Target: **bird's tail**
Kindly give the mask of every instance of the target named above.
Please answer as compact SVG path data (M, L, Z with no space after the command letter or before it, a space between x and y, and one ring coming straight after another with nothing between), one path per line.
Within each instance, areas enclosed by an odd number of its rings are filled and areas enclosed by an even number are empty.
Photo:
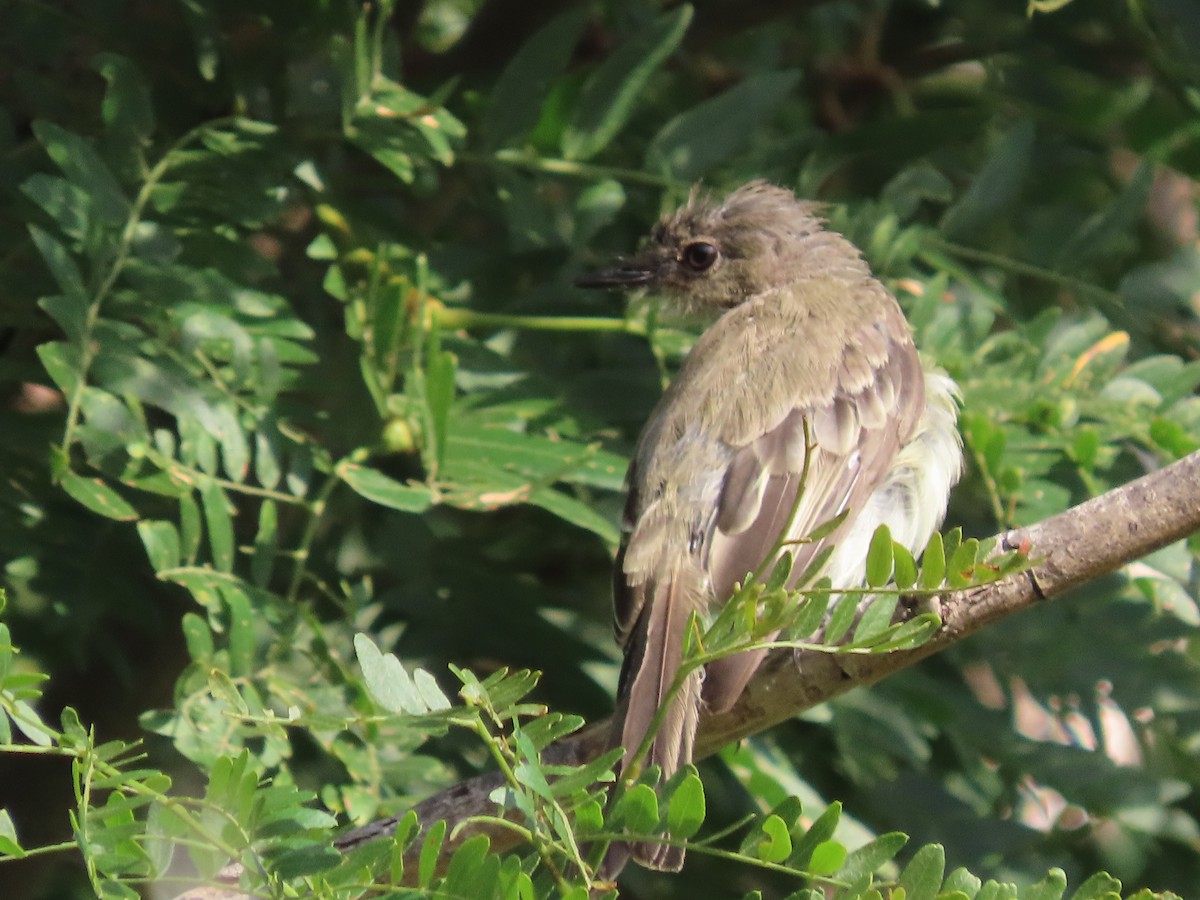
M659 766L663 784L692 759L701 703L702 670L689 674L675 694L670 693L683 660L683 649L692 612L699 609L705 595L703 574L694 566L681 561L670 578L654 585L627 652L619 695L621 699L613 723L613 740L626 750L621 770L627 771L644 740L654 727L661 708L665 707L643 764ZM613 878L629 856L643 866L662 871L678 871L683 865L684 849L655 842L636 842L612 846L602 868L602 873Z

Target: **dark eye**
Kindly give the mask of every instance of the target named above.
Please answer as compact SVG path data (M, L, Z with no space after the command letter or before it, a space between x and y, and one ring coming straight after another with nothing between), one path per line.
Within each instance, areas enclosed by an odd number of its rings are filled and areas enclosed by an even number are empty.
M712 267L719 257L719 252L716 246L708 242L698 241L687 245L682 251L681 260L688 268L695 272L702 272Z

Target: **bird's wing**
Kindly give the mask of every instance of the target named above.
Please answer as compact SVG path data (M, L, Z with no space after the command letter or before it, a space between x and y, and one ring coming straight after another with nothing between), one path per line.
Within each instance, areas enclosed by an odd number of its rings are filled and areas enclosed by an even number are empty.
M830 543L836 542L884 479L899 450L911 434L924 406L923 372L911 336L898 308L890 305L884 318L862 325L837 364L832 396L815 403L797 397L778 423L737 448L727 469L704 561L714 599L721 603L731 595L735 585L760 567L783 536L789 542L802 541L817 528L845 512L844 523L821 540L788 544L797 576ZM711 709L723 711L737 700L765 654L757 651L728 657L708 666L703 696Z

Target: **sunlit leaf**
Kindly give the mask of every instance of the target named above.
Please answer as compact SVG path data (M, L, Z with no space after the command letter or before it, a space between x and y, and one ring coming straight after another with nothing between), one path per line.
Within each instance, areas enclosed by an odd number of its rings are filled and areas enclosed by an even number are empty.
M839 842L833 839L824 841L813 848L807 867L808 871L816 875L829 875L841 869L847 855L846 848Z
M792 842L788 827L778 816L772 814L767 816L762 822L760 827L763 837L758 844L757 851L760 858L768 862L781 862L787 859L792 851Z
M668 802L667 819L668 829L674 838L688 838L694 835L703 823L705 816L705 803L703 786L699 778L693 774L689 774L671 794Z
M880 525L873 534L868 551L865 568L867 585L871 587L881 587L887 584L891 579L894 561L893 543L888 525Z
M931 844L920 848L904 868L899 879L899 885L904 888L906 900L935 900L942 883L945 867L945 851L941 845Z

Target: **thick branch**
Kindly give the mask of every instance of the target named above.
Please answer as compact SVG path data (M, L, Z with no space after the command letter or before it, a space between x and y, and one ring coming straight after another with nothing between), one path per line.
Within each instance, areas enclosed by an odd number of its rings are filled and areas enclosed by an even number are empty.
M1005 547L1030 546L1033 557L1044 560L1032 569L987 586L944 596L940 602L943 626L929 642L914 650L871 655L832 655L828 653L777 651L769 657L732 711L702 719L697 745L697 759L715 753L725 745L758 733L862 684L870 684L938 652L1006 616L1057 596L1200 530L1200 455L1199 451L1171 465L1035 525L1000 536ZM423 826L444 818L452 826L473 816L502 814L487 796L500 782L498 776L484 775L462 782L418 804L415 809ZM547 750L548 762L580 764L606 749L607 723L598 723ZM494 850L507 850L519 842L509 829L474 825L461 829L454 842L447 841L442 853L449 853L466 838L481 832L489 834ZM349 831L337 843L343 851L391 833L397 820L386 819ZM238 894L219 895L226 900Z

